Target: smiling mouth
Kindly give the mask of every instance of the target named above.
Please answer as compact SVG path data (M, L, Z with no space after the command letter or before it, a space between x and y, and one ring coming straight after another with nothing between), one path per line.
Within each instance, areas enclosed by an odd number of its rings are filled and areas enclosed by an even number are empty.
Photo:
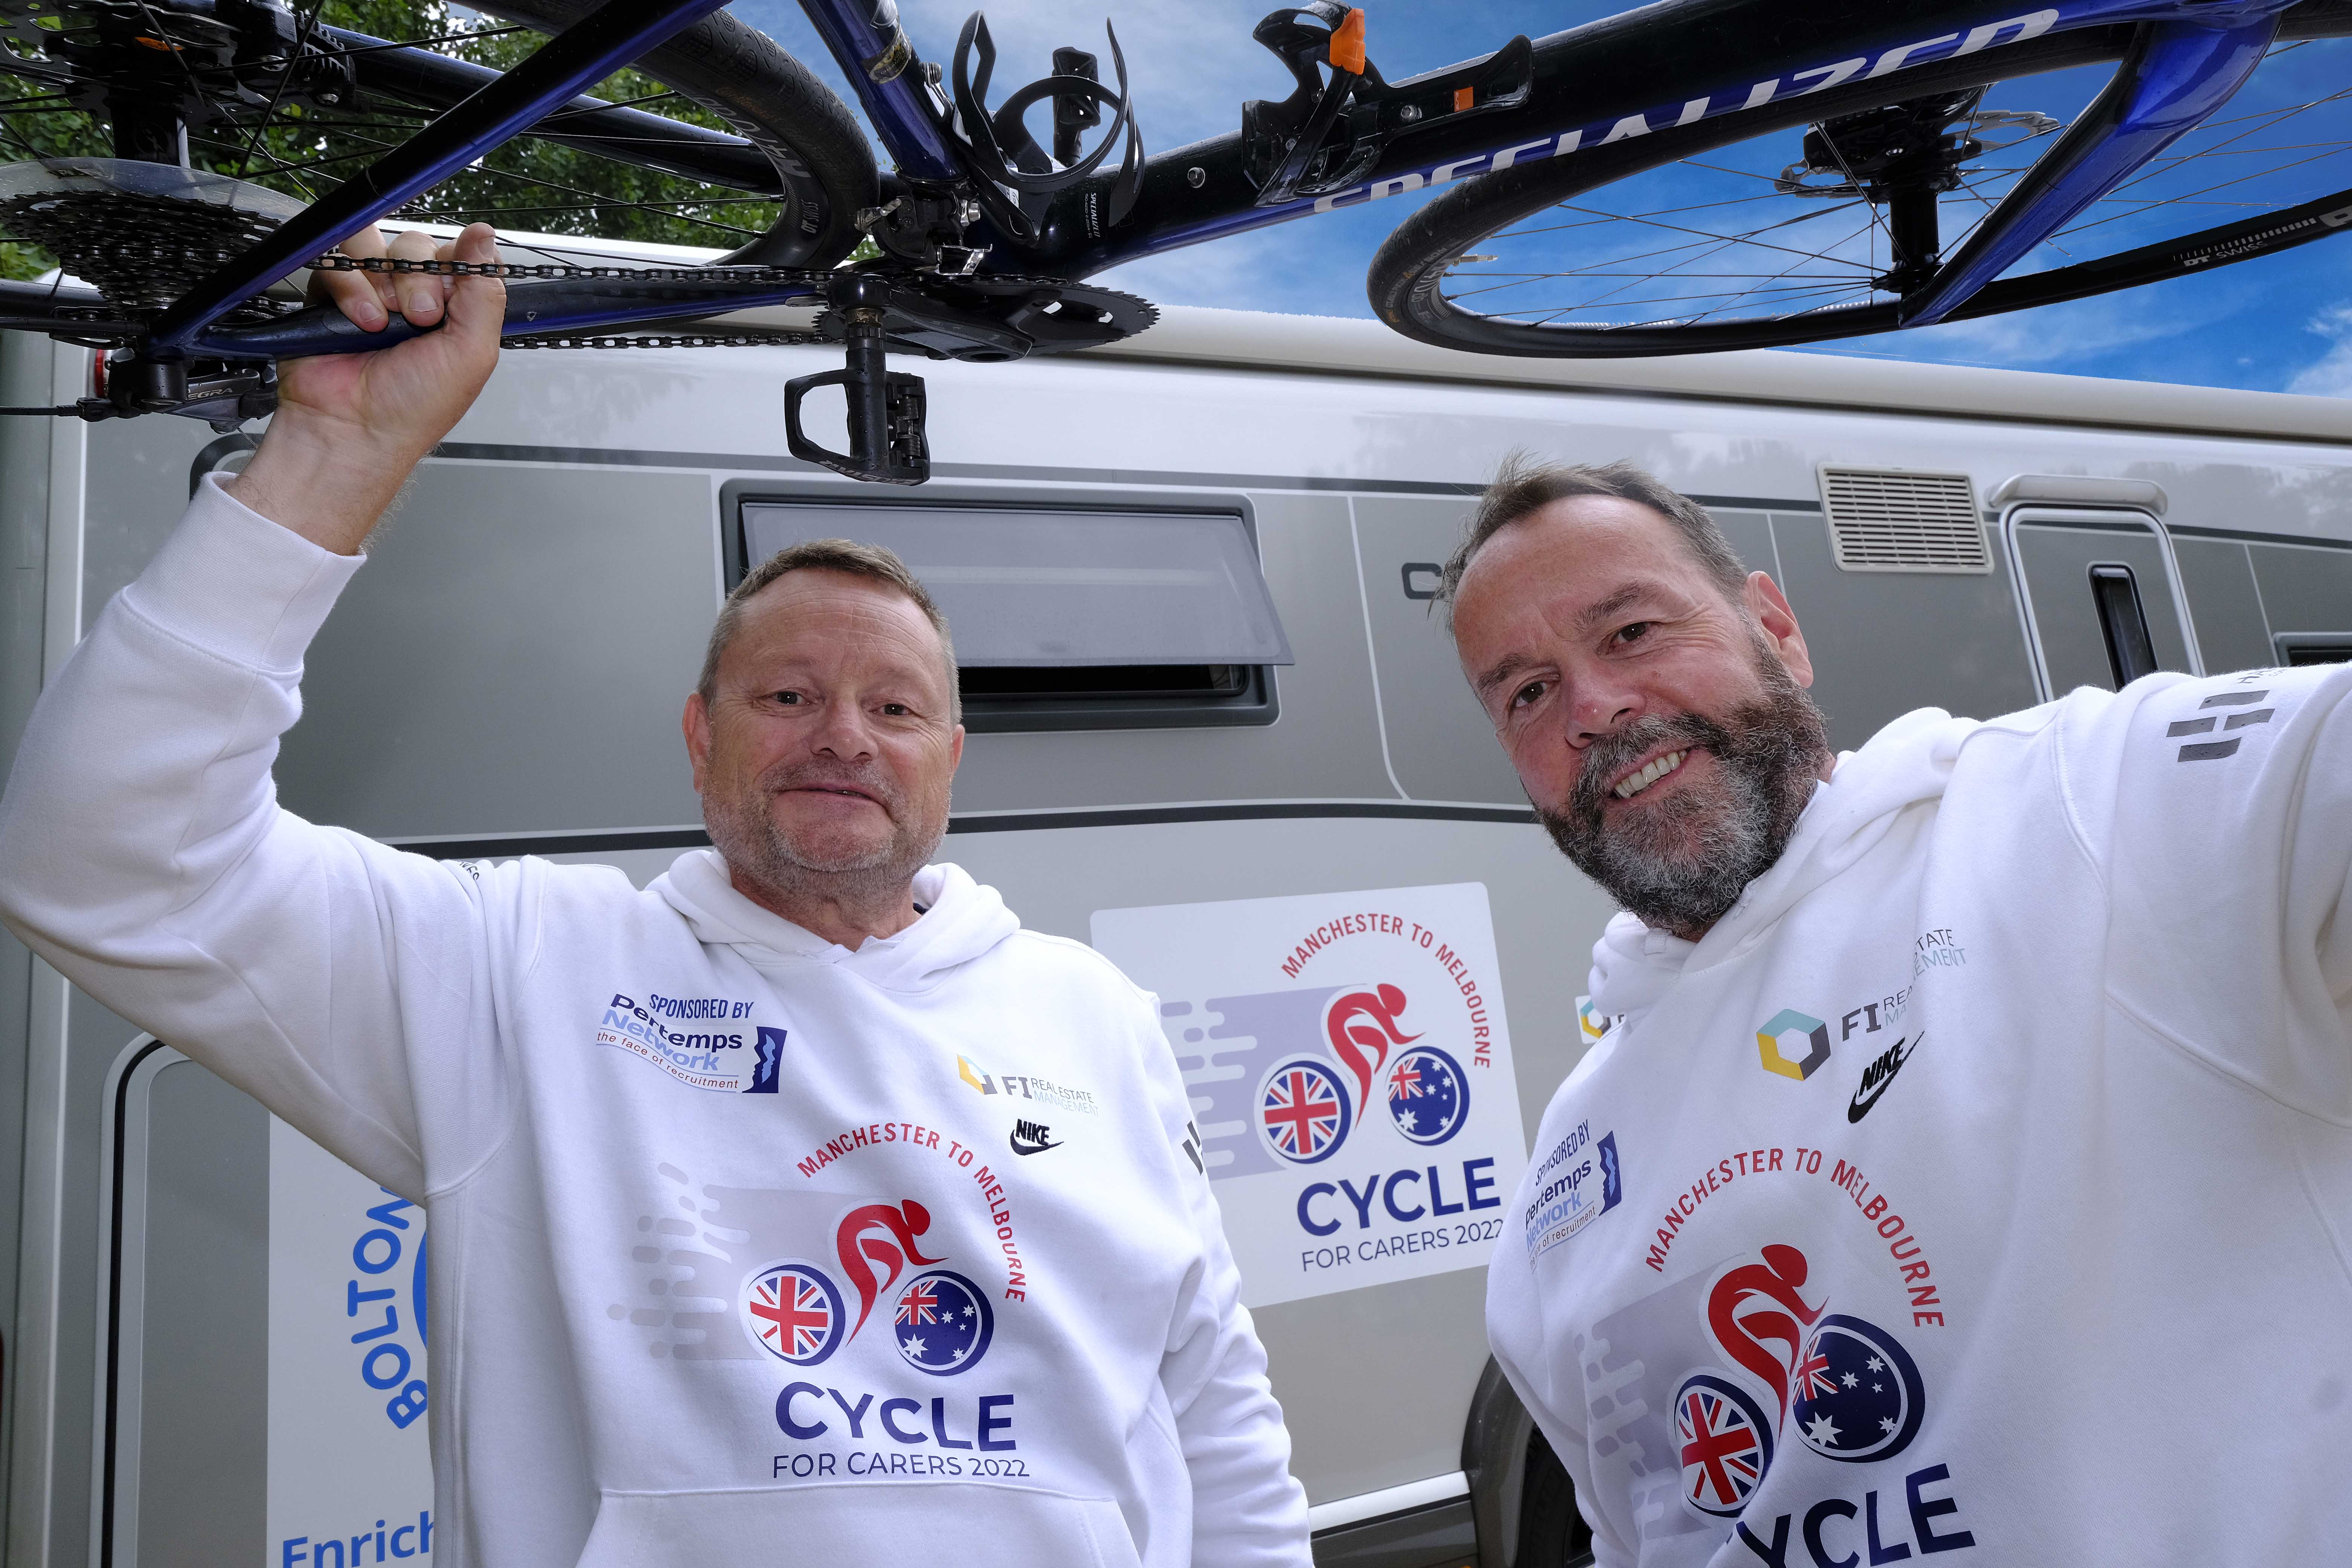
M866 801L877 804L874 796L858 790L844 787L815 785L794 786L786 793L806 793L826 795Z
M1678 770L1690 753L1688 749L1667 752L1656 758L1613 786L1610 794L1621 800L1628 800L1642 793L1657 782Z

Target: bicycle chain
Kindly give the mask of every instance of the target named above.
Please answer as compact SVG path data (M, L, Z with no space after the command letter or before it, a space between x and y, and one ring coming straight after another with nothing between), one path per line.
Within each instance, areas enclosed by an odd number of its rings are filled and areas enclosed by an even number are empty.
M666 281L732 282L804 284L819 288L835 275L829 271L757 266L681 268L643 268L552 263L467 262L388 258L352 258L331 252L308 264L314 270L491 277L538 279L588 278Z
M562 263L468 262L389 258L354 258L331 252L310 264L316 270L461 277L480 276L530 279L587 278L680 282L733 282L804 284L818 291L838 272L766 267L639 268ZM821 333L774 330L730 333L633 335L554 332L538 336L501 338L503 348L558 350L749 346L832 346L835 341ZM992 284L1060 289L1070 287L1062 279L992 274L986 280Z
M798 346L826 345L826 340L810 332L777 331L759 334L680 334L633 336L612 335L557 334L534 338L502 338L500 347L514 350L572 350L635 348L693 348L742 346Z

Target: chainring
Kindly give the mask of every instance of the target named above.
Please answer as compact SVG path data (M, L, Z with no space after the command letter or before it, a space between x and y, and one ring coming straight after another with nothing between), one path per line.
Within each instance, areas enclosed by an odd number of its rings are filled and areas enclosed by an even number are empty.
M1142 332L1158 321L1158 307L1141 298L1123 292L1058 279L1005 275L978 275L963 278L920 275L894 278L882 325L893 350L974 362L993 362L1098 346ZM829 341L844 341L846 325L829 309L817 318L816 331Z

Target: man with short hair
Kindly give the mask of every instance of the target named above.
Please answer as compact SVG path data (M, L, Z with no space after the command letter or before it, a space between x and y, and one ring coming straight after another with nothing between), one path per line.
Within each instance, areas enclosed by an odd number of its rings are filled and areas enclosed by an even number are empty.
M279 811L268 775L278 736L298 716L300 660L385 505L479 391L497 358L504 289L493 277L327 275L355 321L446 323L393 349L286 365L279 413L242 477L208 482L153 563L105 610L27 726L0 815L0 911L28 943L92 994L194 1058L431 1215L436 1560L446 1565L851 1563L940 1555L991 1568L1307 1568L1307 1510L1153 1002L1086 946L1023 931L994 892L930 857L940 843L963 739L948 628L920 585L889 552L835 540L800 547L759 568L727 601L683 726L714 849L688 853L642 893L610 867L433 862ZM490 234L477 225L453 255L490 260ZM406 236L394 254L433 257L432 241Z
M2274 669L2201 679L2166 674L1981 723L1922 709L1832 757L1795 613L1767 574L1744 572L1705 510L1630 467L1545 467L1515 459L1490 488L1443 581L1462 667L1554 841L1624 907L1595 949L1590 1011L1608 1025L1549 1105L1490 1277L1486 1323L1496 1357L1570 1475L1601 1564L1853 1568L1916 1563L2315 1563L2340 1557L2352 1510L2330 1460L2352 1432L2352 668Z

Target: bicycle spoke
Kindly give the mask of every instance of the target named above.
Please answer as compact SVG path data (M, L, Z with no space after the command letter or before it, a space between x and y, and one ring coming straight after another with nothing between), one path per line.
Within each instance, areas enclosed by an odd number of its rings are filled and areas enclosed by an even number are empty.
M290 79L290 72L282 75L257 121L253 134L240 161L236 177L242 179L249 169L255 150L258 147L278 110L287 83ZM324 0L313 0L308 12L304 13L299 7L298 0L294 53L299 58L308 43Z

